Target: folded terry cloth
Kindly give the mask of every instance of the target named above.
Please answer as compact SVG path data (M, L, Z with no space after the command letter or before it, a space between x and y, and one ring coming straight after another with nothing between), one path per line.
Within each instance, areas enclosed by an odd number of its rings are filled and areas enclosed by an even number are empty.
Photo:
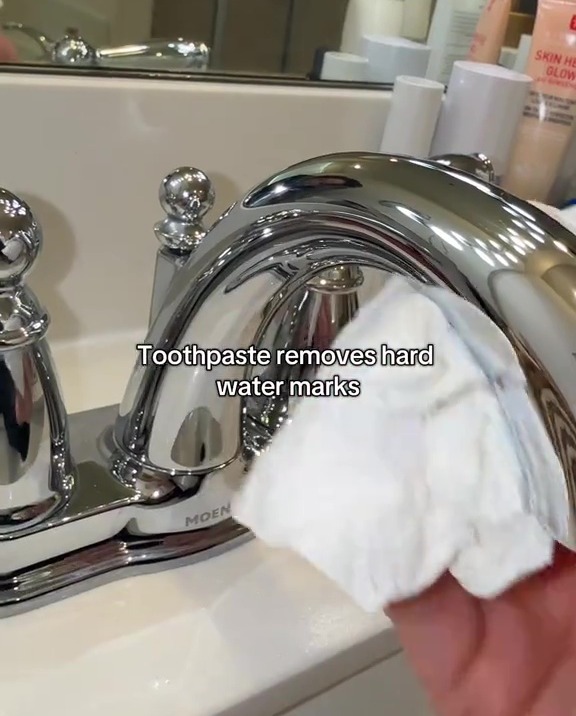
M475 306L448 291L395 277L341 332L332 348L374 348L380 356L382 343L392 349L434 347L434 364L405 367L391 365L322 367L317 377L329 380L337 374L343 379L361 381L360 396L302 398L267 450L255 462L232 508L235 518L271 546L292 548L331 578L363 608L374 612L392 602L419 594L447 570L473 595L489 598L505 591L512 583L550 564L555 540L567 540L569 508L562 468L530 397L515 352L503 333Z

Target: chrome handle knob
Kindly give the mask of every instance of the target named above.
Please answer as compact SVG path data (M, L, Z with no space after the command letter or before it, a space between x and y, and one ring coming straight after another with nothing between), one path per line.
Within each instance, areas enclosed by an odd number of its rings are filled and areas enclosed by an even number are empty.
M449 154L433 156L430 160L449 167L464 171L472 175L481 180L491 183L497 183L497 179L492 161L486 156L480 153L468 154L470 155L458 154Z
M7 190L0 188L0 287L6 284L11 285L16 285L20 283L31 268L40 251L42 240L42 232L29 206L17 196Z
M36 342L45 334L49 321L47 314L25 284L24 279L32 267L40 251L42 242L42 232L29 206L14 194L0 187L0 350L26 346Z
M190 167L180 167L167 175L161 183L159 191L159 200L166 217L155 225L154 232L161 245L157 253L150 318L150 324L154 321L162 305L169 286L178 270L188 259L206 236L208 230L203 221L207 213L214 207L215 193L212 183L206 174L199 169Z
M167 216L155 226L155 233L161 244L172 253L183 255L190 254L199 244L207 232L203 219L209 211L213 208L215 200L215 193L212 183L207 175L199 169L190 167L180 167L166 176L160 186L159 197L160 203Z

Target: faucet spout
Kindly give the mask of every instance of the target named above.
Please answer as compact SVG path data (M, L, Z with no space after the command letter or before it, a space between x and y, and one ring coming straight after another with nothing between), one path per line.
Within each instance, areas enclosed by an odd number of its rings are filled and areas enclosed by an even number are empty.
M563 462L571 495L575 492L571 452L576 446L576 237L544 212L463 170L435 161L366 153L347 153L320 157L292 166L253 189L215 223L194 255L177 273L140 352L114 428L116 473L122 480L169 481L186 490L199 490L206 476L241 474L289 413L293 398L279 390L271 395L251 395L234 393L230 381L286 376L308 378L311 366L281 364L274 356L279 348L328 346L344 323L395 273L451 289L480 308L504 331L516 350L553 443ZM246 357L250 346L270 350L271 362L261 366Z

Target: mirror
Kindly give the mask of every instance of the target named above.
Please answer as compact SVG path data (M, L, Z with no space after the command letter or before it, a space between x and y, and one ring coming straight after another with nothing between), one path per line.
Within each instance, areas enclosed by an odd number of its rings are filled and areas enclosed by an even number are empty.
M273 82L296 81L319 81L374 86L390 85L399 73L426 77L431 55L429 32L436 6L456 3L440 0L4 0L0 0L0 68L6 71L83 72L128 72L202 79L218 77L235 80L261 78ZM504 48L514 53L522 35L532 32L536 0L515 0ZM465 57L478 14L487 0L458 0L469 23L460 40ZM445 37L440 45L448 45Z

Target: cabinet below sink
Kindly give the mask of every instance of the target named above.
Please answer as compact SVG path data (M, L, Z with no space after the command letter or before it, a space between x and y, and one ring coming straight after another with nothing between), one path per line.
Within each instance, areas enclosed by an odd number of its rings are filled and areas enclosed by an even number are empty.
M359 716L434 716L421 687L412 673L403 654L400 653L381 662L321 694L282 714L282 716L350 716L355 713Z

